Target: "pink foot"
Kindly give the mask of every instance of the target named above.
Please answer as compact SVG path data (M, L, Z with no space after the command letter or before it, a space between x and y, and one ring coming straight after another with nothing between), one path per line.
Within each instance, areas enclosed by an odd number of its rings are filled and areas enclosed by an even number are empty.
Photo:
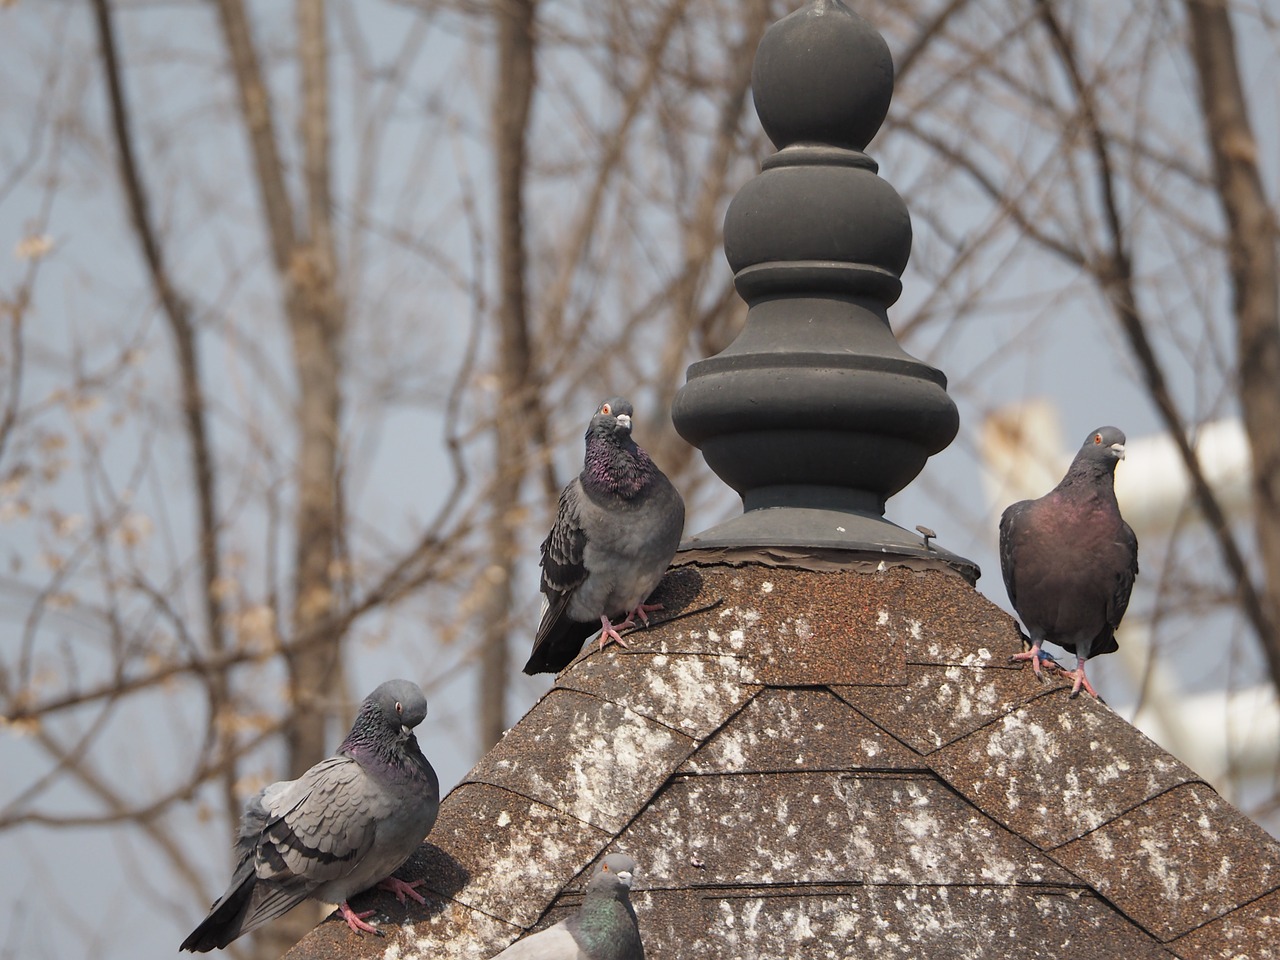
M1078 663L1077 669L1073 671L1062 670L1062 677L1072 678L1074 682L1070 698L1076 698L1082 689L1088 693L1096 699L1100 699L1096 691L1088 680L1085 674L1084 663L1081 659Z
M406 904L406 897L410 897L420 904L426 904L425 898L417 892L416 888L426 881L420 879L409 883L392 876L381 881L376 885L378 889L389 891L395 896L401 904Z
M352 931L357 933L362 931L372 933L378 936L382 935L378 929L372 925L365 922L365 918L372 915L377 911L371 910L360 913L353 912L347 901L343 901L339 907L340 912Z
M1037 679L1042 679L1041 656L1040 643L1033 643L1032 648L1028 651L1021 652L1010 656L1009 662L1013 662L1030 660L1033 668L1033 672Z
M630 615L626 620L615 625L611 623L607 616L601 616L602 629L600 635L599 650L603 650L607 643L612 640L624 647L630 647L621 636L618 631L634 626L634 622Z
M651 612L663 610L664 606L660 603L654 604L650 604L640 603L628 616L628 621L633 621L635 617L639 617L642 623L648 626L649 622L648 613Z

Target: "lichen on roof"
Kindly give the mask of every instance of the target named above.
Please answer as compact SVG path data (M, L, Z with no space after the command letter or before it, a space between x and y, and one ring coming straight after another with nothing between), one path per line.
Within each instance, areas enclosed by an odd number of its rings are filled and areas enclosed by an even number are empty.
M649 958L813 958L1276 957L1280 918L1280 846L1186 768L1098 701L1066 698L1069 686L1005 662L1021 643L1013 621L942 564L813 570L707 560L690 550L660 588L666 619L628 637L630 647L589 648L447 797L432 836L401 874L427 880L428 904L400 906L387 894L367 894L387 939L357 938L340 923L326 921L287 955L293 960L376 956L396 960L489 957L526 932L558 921L576 906L592 866L610 851L625 851L641 864L633 896Z

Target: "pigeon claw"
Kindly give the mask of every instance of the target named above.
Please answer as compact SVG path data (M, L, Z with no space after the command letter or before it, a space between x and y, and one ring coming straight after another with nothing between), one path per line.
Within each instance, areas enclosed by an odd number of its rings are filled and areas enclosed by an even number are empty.
M427 900L415 889L426 881L421 879L410 882L403 881L398 878L392 876L384 879L376 885L378 889L389 891L395 896L401 904L405 904L407 896L424 905Z
M1085 675L1083 664L1075 670L1071 671L1063 670L1061 675L1065 678L1073 679L1074 683L1069 698L1074 699L1078 696L1082 689L1092 696L1095 699L1100 699L1096 691Z
M646 604L642 602L636 606L634 610L628 615L628 621L633 621L637 616L647 628L650 623L648 613L663 610L664 606L660 603L650 604Z
M352 931L358 933L362 931L372 933L378 936L384 936L375 926L365 922L365 918L373 915L377 911L371 910L358 913L352 910L348 902L343 900L338 909Z
M1030 650L1009 656L1009 663L1025 661L1030 660L1035 677L1043 682L1042 669L1042 655L1038 646L1033 646Z
M599 642L599 648L601 652L610 640L616 641L619 645L630 648L628 644L617 631L634 626L634 622L630 615L626 620L615 625L611 623L607 616L600 616L602 627Z

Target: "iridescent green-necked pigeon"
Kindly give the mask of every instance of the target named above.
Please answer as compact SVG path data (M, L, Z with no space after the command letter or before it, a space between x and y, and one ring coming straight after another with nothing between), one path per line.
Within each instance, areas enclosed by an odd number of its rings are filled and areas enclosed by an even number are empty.
M408 883L390 876L414 852L435 823L440 802L437 774L421 752L412 731L427 715L427 702L419 686L403 679L384 682L364 701L350 731L335 755L313 766L297 780L272 783L246 804L236 847L239 861L228 889L179 949L200 952L221 948L308 898L338 905L352 931L378 932L364 920L374 911L357 914L349 907L348 898L375 885L393 892L403 904L406 896L425 902L415 889L422 881Z
M647 613L661 607L643 603L660 581L677 550L684 523L684 503L676 488L631 437L632 405L623 398L612 398L599 405L586 431L584 469L561 493L555 524L541 546L541 586L545 604L531 655L523 670L528 674L560 671L574 659L586 639L599 630L601 648L610 638L622 643L618 630L632 626L636 617L648 624ZM612 623L611 617L626 615L624 622Z
M1114 634L1126 610L1138 568L1138 542L1130 526L1122 519L1114 491L1114 471L1125 452L1125 435L1115 427L1102 427L1090 434L1058 486L1040 499L1015 503L1003 513L1000 525L1000 556L1003 575L1009 598L1031 637L1032 648L1010 659L1031 661L1037 677L1040 673L1041 643L1049 640L1077 655L1077 670L1062 673L1074 680L1072 697L1082 688L1097 697L1084 672L1087 658L1118 650Z
M644 960L644 951L636 917L628 896L635 867L634 860L622 854L609 854L601 863L587 885L584 900L577 913L546 929L519 940L497 955L493 960Z

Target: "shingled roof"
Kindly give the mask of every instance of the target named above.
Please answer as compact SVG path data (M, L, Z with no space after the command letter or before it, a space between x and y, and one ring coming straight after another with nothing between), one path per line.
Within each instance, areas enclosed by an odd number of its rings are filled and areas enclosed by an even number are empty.
M716 552L688 551L659 589L672 619L630 636L631 649L590 647L445 800L433 835L400 874L427 880L428 905L402 907L386 894L368 894L355 906L378 907L385 940L354 936L340 920L323 923L288 958L483 958L572 910L593 864L610 852L627 852L641 864L633 899L650 959L771 957L948 958L1280 957L1280 844L1101 702L1066 697L1070 686L1006 664L1008 654L1021 648L1015 623L945 564L850 561L834 564L789 556L782 567L765 552L746 562Z

